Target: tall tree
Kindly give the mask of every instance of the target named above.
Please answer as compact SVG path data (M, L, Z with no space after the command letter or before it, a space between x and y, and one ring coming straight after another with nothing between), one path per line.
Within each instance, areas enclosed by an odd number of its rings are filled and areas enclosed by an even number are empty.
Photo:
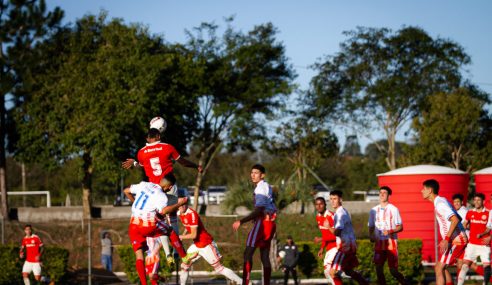
M48 33L58 26L64 13L57 7L52 11L47 11L45 1L43 0L0 0L0 181L1 203L1 213L4 217L8 217L6 170L6 143L13 144L15 136L13 121L11 117L12 110L23 102L23 94L18 90L29 80L30 74L29 70L36 61L33 52L33 48L42 41Z
M335 135L328 130L322 127L317 121L304 117L300 117L293 119L277 128L276 133L272 139L265 143L265 148L270 152L276 155L286 157L290 163L293 171L286 184L296 186L291 190L296 194L292 196L304 202L312 201L311 188L308 182L313 181L324 184L314 170L318 168L322 160L338 153L338 141Z
M481 141L482 137L487 134L483 130L481 123L488 115L484 107L486 102L475 98L469 89L462 88L454 91L448 94L442 92L427 98L427 110L422 113L422 115L414 119L412 126L416 133L415 138L415 145L409 149L408 157L415 163L433 163L449 165L454 168L469 171L476 168L475 159L479 160L479 155L483 155L482 150ZM492 159L489 152L489 160Z
M380 29L360 27L354 31L344 32L348 39L340 44L340 50L337 54L315 64L318 73L312 80L308 99L316 115L337 120L355 127L359 133L367 135L375 131L384 132L388 147L378 146L385 155L388 169L396 169L395 139L405 122L414 117L426 97L440 91L448 92L462 84L461 69L471 60L458 43L442 38L432 38L423 30L417 27L405 27L395 32L385 28Z
M87 16L77 21L75 26L56 35L40 50L44 55L44 67L37 72L31 95L17 115L21 133L17 155L26 160L34 160L54 164L61 164L76 157L81 157L80 174L83 196L84 218L90 217L92 183L94 172L103 173L117 185L120 161L127 157L129 148L135 150L142 145L149 118L165 109L168 120L176 117L171 128L173 139L181 141L181 145L185 145L188 138L186 124L192 124L195 104L194 98L186 89L177 87L179 80L169 74L180 74L178 67L185 56L166 47L161 38L149 35L147 29L137 25L126 25L120 20L107 20L104 12L97 16Z
M198 121L199 125L194 138L193 144L198 154L199 164L203 166L204 171L198 174L196 181L195 201L198 197L198 190L201 182L216 154L226 146L230 151L239 148L254 149L253 144L256 140L263 138L265 133L265 118L271 118L275 110L283 105L282 98L291 92L292 87L291 82L294 76L291 66L288 65L284 46L276 40L277 29L271 24L267 24L256 26L246 34L233 29L229 24L221 37L217 35L218 25L204 23L200 27L196 28L194 33L188 32L189 40L186 46L195 53L195 61L202 71L202 83Z

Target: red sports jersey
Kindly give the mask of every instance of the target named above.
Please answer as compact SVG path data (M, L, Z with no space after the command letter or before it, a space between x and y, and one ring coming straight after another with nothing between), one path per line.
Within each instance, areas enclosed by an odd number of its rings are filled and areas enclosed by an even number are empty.
M328 228L333 228L334 226L334 221L333 219L334 213L328 210L326 210L324 214L322 214L318 213L316 217L317 223L322 235L322 245L326 250L330 250L331 248L336 247L336 237L333 233L328 230Z
M40 260L40 247L44 245L43 244L41 240L37 235L33 234L29 237L24 237L22 241L22 246L25 247L26 261L31 262L39 262Z
M486 235L479 239L477 235L484 232L486 229L489 216L489 210L484 208L480 213L474 209L467 211L466 219L469 223L470 232L469 239L469 243L477 245L484 245L483 240L489 235Z
M138 162L144 168L146 175L149 179L149 182L159 184L160 180L167 174L173 171L173 160L178 160L180 156L176 149L172 145L160 142L154 142L156 143L151 143L139 150L137 157Z
M213 241L213 237L207 232L197 212L191 208L188 208L185 213L178 212L178 214L182 223L185 227L187 232L190 233L192 227L197 227L197 237L193 240L195 245L199 248L202 248L208 245Z

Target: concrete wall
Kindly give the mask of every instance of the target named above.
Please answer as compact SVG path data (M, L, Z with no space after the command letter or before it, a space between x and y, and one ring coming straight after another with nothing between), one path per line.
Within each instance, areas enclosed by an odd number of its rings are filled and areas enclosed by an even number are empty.
M38 208L22 207L17 209L17 217L20 222L28 222L35 223L63 221L82 221L83 212L82 207L52 207L48 208L42 207ZM102 206L93 208L93 215L95 218L110 219L129 219L131 214L131 208L128 206L115 207L111 206ZM342 204L352 214L365 213L369 213L370 209L375 206L378 202L347 201ZM220 205L208 205L205 211L205 216L215 216L222 215ZM287 214L300 213L301 207L300 203L294 202L281 211L282 214ZM250 211L244 207L238 207L235 212L236 215L243 216L247 215ZM305 208L305 213L314 213L315 211L313 204L309 203Z

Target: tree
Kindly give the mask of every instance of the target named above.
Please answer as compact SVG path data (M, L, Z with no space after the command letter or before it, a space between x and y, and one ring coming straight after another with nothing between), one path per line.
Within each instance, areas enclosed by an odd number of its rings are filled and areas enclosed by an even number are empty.
M313 169L318 168L322 160L338 153L338 141L335 135L328 130L320 127L318 122L305 117L299 117L293 119L277 128L276 135L265 144L265 148L275 155L285 157L290 163L293 170L292 174L287 180L287 186L294 185L296 186L291 190L295 193L294 200L298 199L303 202L307 202L312 200L310 185L307 178L312 177L319 182L323 183Z
M427 102L428 106L427 111L424 111L421 116L414 119L412 126L416 133L415 138L415 145L410 148L410 152L408 156L416 163L432 163L449 165L454 168L469 171L474 168L474 160L478 159L477 155L481 149L480 141L483 134L481 126L481 122L487 114L484 108L486 102L475 98L468 89L461 88L449 93L439 93L432 96L428 97Z
M15 140L15 125L13 125L12 112L17 106L23 102L23 94L18 91L26 82L30 76L29 69L36 63L33 48L42 41L47 34L58 26L64 13L57 7L49 13L46 9L46 5L44 0L35 1L29 0L0 0L0 135L0 173L1 213L3 217L8 217L6 166L6 141L11 147Z
M176 79L182 71L178 68L187 68L186 61L187 56L164 45L160 37L150 36L146 29L138 25L124 25L121 20L107 21L105 13L101 13L98 17L90 15L78 20L73 28L69 28L55 35L40 51L44 55L41 69L35 75L35 84L31 89L31 95L16 115L21 133L17 155L25 160L34 160L53 165L61 165L77 157L81 158L79 177L82 186L84 213L85 218L90 218L92 185L95 172L102 174L116 185L120 176L120 162L127 157L129 150L136 151L143 143L149 119L164 110L167 119L174 119L170 131L173 139L185 146L189 136L188 124L193 124L196 103L193 95L185 88L179 88L180 84L186 86L186 78Z
M405 122L416 116L426 97L439 92L448 92L462 84L461 68L470 62L470 58L459 44L447 39L433 38L420 28L414 27L405 27L394 33L389 29L384 28L378 29L360 27L356 30L343 33L350 38L340 44L340 52L315 64L318 74L312 79L308 99L315 115L326 118L352 124L361 134L367 134L376 130L384 132L387 142L387 148L381 145L377 146L386 155L386 163L389 169L396 169L395 142L396 134L400 131Z
M285 47L275 39L277 31L272 24L258 25L246 34L234 30L229 24L221 38L217 34L218 25L204 23L199 27L195 29L195 33L188 32L189 39L186 47L195 54L195 61L202 71L199 104L198 127L194 135L193 145L198 156L199 164L203 166L204 172L197 174L195 193L195 202L198 198L198 189L215 155L225 148L232 151L242 148L253 150L253 142L263 138L265 133L265 123L264 118L271 118L275 110L283 105L282 100L292 89L291 82L294 76L292 69L288 64L285 55Z
M343 148L342 155L353 156L360 156L362 155L359 142L358 143L357 135L351 135L346 137L346 141Z

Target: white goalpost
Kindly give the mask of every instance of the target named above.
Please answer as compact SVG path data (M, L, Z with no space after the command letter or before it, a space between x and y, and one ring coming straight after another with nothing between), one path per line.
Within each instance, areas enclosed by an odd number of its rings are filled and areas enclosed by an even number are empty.
M51 203L50 192L48 191L9 191L8 190L7 195L46 195L47 197L47 207L49 208L51 207Z

